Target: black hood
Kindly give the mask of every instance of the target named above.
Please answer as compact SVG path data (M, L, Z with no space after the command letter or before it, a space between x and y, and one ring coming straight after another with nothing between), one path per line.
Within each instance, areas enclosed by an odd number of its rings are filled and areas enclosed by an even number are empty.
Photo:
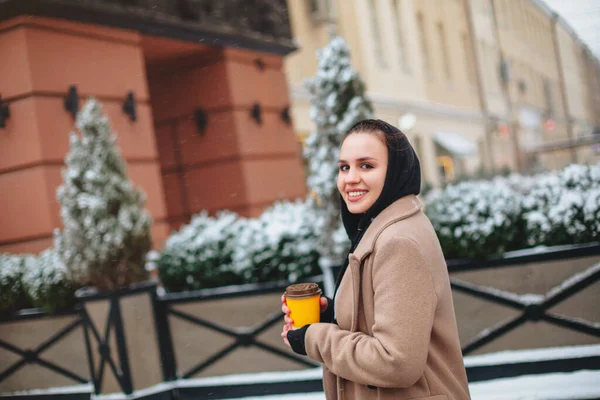
M420 163L416 154L405 135L397 128L381 120L366 120L358 123L349 132L371 131L376 130L383 132L388 148L388 162L386 176L382 192L374 204L363 214L351 214L341 196L341 216L347 234L351 242L350 253L354 251L362 236L372 221L383 210L402 197L413 194L418 196L421 186L421 176ZM356 128L360 125L366 126L362 128Z

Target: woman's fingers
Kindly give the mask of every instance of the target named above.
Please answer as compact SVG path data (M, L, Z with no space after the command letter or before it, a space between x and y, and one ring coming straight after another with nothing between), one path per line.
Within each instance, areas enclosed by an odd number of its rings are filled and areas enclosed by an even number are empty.
M283 340L286 345L291 347L287 338L287 332L292 329L292 325L293 321L290 316L289 316L291 312L289 308L286 303L286 301L285 294L283 294L281 298L282 306L281 310L285 314L284 316L285 324L282 331L281 336Z
M320 300L320 312L322 313L327 309L328 305L328 299L325 297L321 297Z
M285 324L282 331L281 336L282 337L284 342L286 345L291 347L287 338L287 332L292 329L290 324Z
M289 315L291 311L290 310L286 303L285 294L281 296L282 305L281 309L284 314Z

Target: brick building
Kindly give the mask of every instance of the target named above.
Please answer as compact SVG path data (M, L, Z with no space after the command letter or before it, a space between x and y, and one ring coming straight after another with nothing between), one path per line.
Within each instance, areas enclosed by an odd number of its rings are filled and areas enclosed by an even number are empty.
M295 49L291 36L285 0L202 1L182 0L87 0L0 0L0 109L4 110L0 125L0 252L37 252L51 245L53 229L61 225L55 191L62 180L61 173L68 148L68 135L74 124L74 109L92 95L100 100L112 123L132 180L147 193L147 206L154 218L153 234L155 247L160 247L170 231L189 221L191 215L202 210L214 211L227 208L246 216L255 216L275 200L303 197L306 190L299 148L288 113L289 99L282 57Z

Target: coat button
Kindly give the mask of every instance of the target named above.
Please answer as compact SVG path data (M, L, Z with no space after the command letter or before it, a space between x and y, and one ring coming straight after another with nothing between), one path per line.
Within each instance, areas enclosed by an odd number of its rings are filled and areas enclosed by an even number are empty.
M371 385L367 385L368 388L374 390L378 389L377 388L376 386Z

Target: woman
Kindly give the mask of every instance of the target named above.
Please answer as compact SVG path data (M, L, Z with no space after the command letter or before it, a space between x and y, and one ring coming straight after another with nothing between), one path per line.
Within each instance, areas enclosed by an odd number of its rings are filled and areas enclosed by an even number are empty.
M342 219L352 245L346 264L340 273L333 302L321 298L322 322L294 330L291 326L293 318L282 296L282 310L286 315L282 338L293 350L323 364L324 388L327 399L384 399L455 400L470 399L459 341L447 268L438 239L416 196L420 190L420 166L416 155L404 134L390 124L380 120L364 120L351 127L341 146L337 184L342 200ZM335 321L329 316L335 308Z

